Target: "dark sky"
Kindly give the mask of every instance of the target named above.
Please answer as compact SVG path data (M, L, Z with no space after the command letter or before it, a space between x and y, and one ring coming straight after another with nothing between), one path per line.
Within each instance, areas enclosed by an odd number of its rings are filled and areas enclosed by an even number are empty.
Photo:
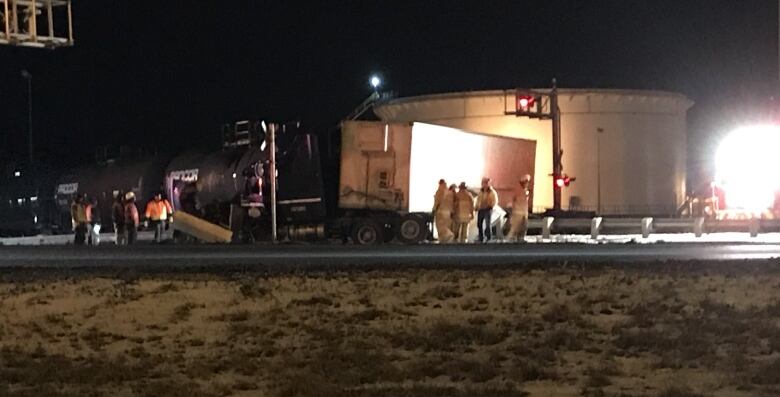
M663 89L684 93L698 103L690 115L692 156L704 151L708 137L736 119L750 119L752 110L777 89L777 3L773 0L694 0L398 1L180 1L74 0L76 46L53 51L3 47L0 51L0 153L13 157L25 157L26 86L18 71L26 67L34 76L36 146L50 160L73 162L90 158L99 145L126 143L176 150L191 144L203 144L218 139L218 126L239 118L297 119L316 127L333 125L370 93L366 77L375 70L386 76L387 88L403 95L453 91L546 85L554 75L564 87Z

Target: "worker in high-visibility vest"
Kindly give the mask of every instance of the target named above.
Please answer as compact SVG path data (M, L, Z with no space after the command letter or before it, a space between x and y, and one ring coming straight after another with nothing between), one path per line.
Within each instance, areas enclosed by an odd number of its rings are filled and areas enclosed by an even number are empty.
M78 193L71 205L70 209L73 228L75 235L74 245L84 245L86 241L86 237L88 230L87 224L89 222L86 209L86 195L84 194Z
M96 197L93 197L86 200L85 209L87 218L88 238L89 245L100 245L101 216L98 201Z
M158 192L150 202L146 205L145 215L147 222L150 222L155 231L155 242L161 242L164 231L173 219L173 210L171 205L168 200L163 198L161 193Z

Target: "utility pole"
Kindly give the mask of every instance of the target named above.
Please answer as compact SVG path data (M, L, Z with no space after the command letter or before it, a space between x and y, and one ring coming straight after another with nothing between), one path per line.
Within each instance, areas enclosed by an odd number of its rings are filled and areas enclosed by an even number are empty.
M561 127L560 110L558 106L558 100L557 83L556 79L552 79L552 90L550 96L550 101L552 121L552 131L553 135L552 139L553 153L553 177L555 182L562 175L562 164L561 159L562 155L561 142ZM554 182L553 191L553 211L561 211L561 187L555 186Z
M597 133L597 214L599 215L602 213L601 206L601 152L600 148L601 144L601 139L604 129L599 126L596 131Z
M277 243L277 196L276 187L277 183L276 172L276 151L275 138L277 125L273 123L269 123L269 145L270 157L269 166L270 178L271 200L271 226L272 242Z
M21 70L21 76L27 80L28 90L28 150L30 164L34 162L33 132L33 128L32 103L32 75L26 70Z

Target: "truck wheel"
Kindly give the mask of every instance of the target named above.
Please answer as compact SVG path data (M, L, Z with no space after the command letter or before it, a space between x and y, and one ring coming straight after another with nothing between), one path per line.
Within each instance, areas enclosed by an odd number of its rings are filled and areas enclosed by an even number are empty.
M410 214L405 216L401 219L397 237L402 242L408 244L415 244L424 240L427 235L428 230L423 219L414 215Z
M355 244L360 245L375 245L381 243L384 239L383 227L382 227L376 222L370 219L360 219L354 224L352 231L352 239Z

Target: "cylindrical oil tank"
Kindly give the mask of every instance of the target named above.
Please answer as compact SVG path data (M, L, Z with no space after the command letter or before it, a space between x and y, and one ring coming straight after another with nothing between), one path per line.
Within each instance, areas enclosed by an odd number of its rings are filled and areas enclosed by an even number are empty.
M606 215L672 215L686 196L686 173L687 111L694 103L681 94L653 91L587 89L558 89L562 126L563 172L577 179L571 185L562 189L562 202L564 209L595 212ZM510 114L514 110L516 90L497 90L431 95L396 99L376 105L373 111L385 122L423 122L483 133L536 140L535 171L533 176L535 213L553 205L552 125L550 121L520 117ZM447 143L442 141L441 150L447 150ZM467 165L469 158L462 158Z
M245 192L247 178L253 174L262 177L262 168L256 166L265 156L264 151L254 145L228 148L207 154L192 153L186 153L173 159L166 170L166 188L176 210L185 210L189 212L215 204L224 204L234 202L237 196Z
M143 211L146 202L150 200L156 192L163 190L163 183L164 173L170 157L162 156L153 156L136 160L124 160L78 168L66 173L59 178L55 188L55 195L58 208L62 214L69 214L71 204L76 194L81 193L97 198L103 224L105 230L111 223L111 208L115 194L119 192L134 192L139 211Z

